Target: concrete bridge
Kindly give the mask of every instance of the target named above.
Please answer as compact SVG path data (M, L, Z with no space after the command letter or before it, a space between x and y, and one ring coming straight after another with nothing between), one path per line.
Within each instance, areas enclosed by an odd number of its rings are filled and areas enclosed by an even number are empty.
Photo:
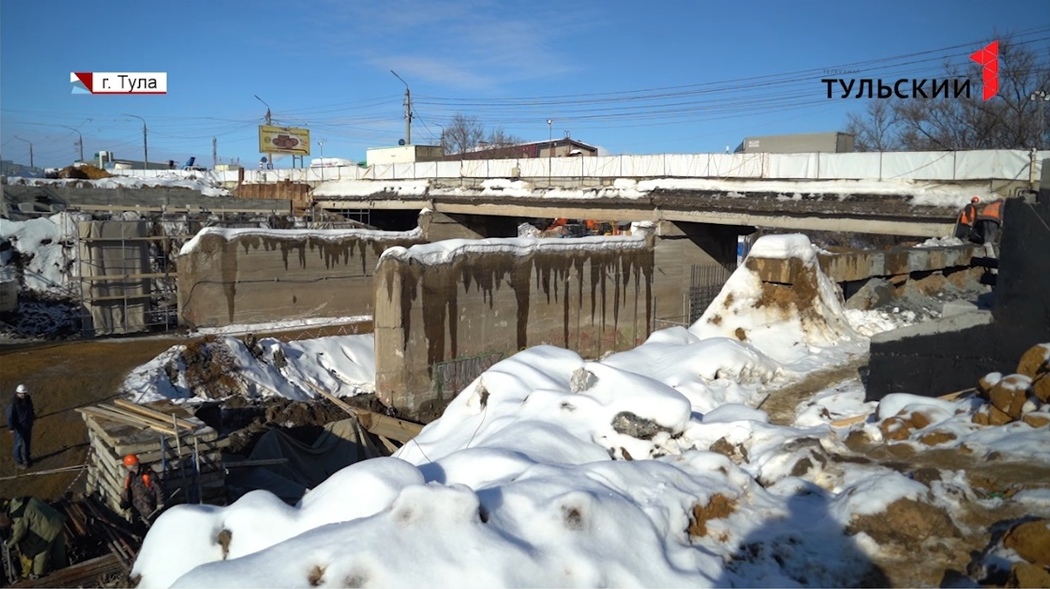
M206 173L210 179L231 189L262 184L294 186L297 197L305 185L311 187L314 206L333 211L374 213L384 228L406 230L414 223L414 216L395 212L428 209L460 220L474 236L507 238L516 218L588 218L609 221L661 221L743 227L765 227L804 231L844 231L915 236L940 236L949 233L957 211L971 196L1011 196L1036 189L1043 161L1050 157L1050 151L1002 150L971 151L771 154L671 154L396 163L368 166L215 172ZM171 172L127 170L120 173L147 176ZM383 223L383 219L400 218L401 224Z

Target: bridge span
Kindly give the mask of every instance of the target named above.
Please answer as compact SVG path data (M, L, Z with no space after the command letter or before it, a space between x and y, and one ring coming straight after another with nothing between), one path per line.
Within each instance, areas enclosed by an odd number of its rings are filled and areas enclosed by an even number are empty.
M592 219L602 221L638 221L690 223L742 227L741 233L750 233L752 226L804 231L828 231L926 237L950 235L959 210L976 192L988 196L987 191L961 185L913 187L911 192L881 194L873 189L852 191L837 183L803 183L785 190L782 182L763 187L760 182L748 182L747 188L718 189L668 186L645 191L606 189L580 190L551 187L538 188L519 181L510 183L514 188L494 189L492 184L474 187L454 186L436 181L341 181L313 189L313 205L332 212L360 210L418 210L426 208L442 215L521 219L552 218ZM494 234L481 229L479 237L507 237L511 234ZM493 218L492 223L506 225Z

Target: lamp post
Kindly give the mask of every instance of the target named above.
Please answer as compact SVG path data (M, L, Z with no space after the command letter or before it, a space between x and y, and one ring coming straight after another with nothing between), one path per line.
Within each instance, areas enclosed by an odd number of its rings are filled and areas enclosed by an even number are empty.
M317 141L320 149L321 181L324 181L324 169L326 164L324 160L324 155L323 151L324 141Z
M14 136L14 138L26 142L29 146L29 150L30 168L34 167L33 152L33 143L17 136Z
M411 145L411 122L412 118L411 109L411 96L408 84L397 74L392 70L389 71L405 85L405 118L406 122L405 141L405 145Z
M71 127L63 125L58 125L61 127L66 128L73 131L78 134L78 140L77 144L79 149L79 161L82 162L84 161L83 154L83 139L81 134L78 129Z
M266 125L270 126L272 122L270 106L266 102L256 95L253 95L257 100L264 104L267 108L265 117ZM270 166L274 165L273 164L273 158L272 153L267 152L267 160Z
M143 141L144 155L143 170L148 170L148 142L147 138L148 136L146 120L144 118L137 115L129 114L125 113L124 116L128 116L132 117L137 118L143 122Z
M1050 93L1043 90L1038 90L1029 97L1029 101L1038 101L1038 121L1037 148L1042 149L1046 147L1044 139L1046 135L1045 129L1044 106L1046 102L1050 101Z

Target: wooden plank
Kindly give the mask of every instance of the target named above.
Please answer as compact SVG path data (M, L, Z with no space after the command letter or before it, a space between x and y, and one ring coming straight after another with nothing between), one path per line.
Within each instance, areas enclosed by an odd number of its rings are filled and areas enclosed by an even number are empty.
M406 443L415 437L423 429L423 425L368 411L366 419L361 419L362 426L368 431L377 435L401 442L402 444Z
M862 422L868 418L872 414L867 414L858 415L850 417L831 421L831 427L845 427L853 424Z
M378 439L391 454L395 453L398 449L398 447L392 443L389 439L381 435L377 435Z
M108 419L112 421L120 422L141 428L149 428L161 433L169 435L175 435L174 430L169 427L161 426L163 425L148 422L144 419L140 419L133 416L103 408L98 406L77 408L76 411L82 414L87 414Z
M170 423L172 416L151 408L120 398L112 400L114 404L122 408L148 416L158 420L165 424ZM187 420L176 417L176 421L180 427L192 431L202 428L203 422L198 425Z
M100 586L96 583L100 577L118 574L128 571L113 552L60 569L38 579L30 580L20 580L11 586L21 588L54 587L71 587Z
M357 418L365 429L372 433L405 443L415 437L423 429L423 425L388 416L365 409L351 406L334 395L311 383L307 382L308 386L316 392L329 400L349 414Z
M958 399L964 395L968 393L974 392L977 390L976 387L972 387L965 389L946 394L938 397L939 400L953 401Z

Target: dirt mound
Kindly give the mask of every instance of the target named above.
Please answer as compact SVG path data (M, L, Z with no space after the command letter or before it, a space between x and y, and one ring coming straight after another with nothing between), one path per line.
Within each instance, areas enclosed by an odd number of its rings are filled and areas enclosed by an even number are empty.
M854 535L863 532L880 544L897 544L902 546L915 545L930 537L961 537L960 532L946 512L941 508L918 501L904 498L896 501L889 505L885 511L870 515L856 517L847 529L847 533Z
M68 166L59 170L57 174L57 178L70 179L98 179L112 177L113 175L102 169L90 164L80 164L75 166Z

